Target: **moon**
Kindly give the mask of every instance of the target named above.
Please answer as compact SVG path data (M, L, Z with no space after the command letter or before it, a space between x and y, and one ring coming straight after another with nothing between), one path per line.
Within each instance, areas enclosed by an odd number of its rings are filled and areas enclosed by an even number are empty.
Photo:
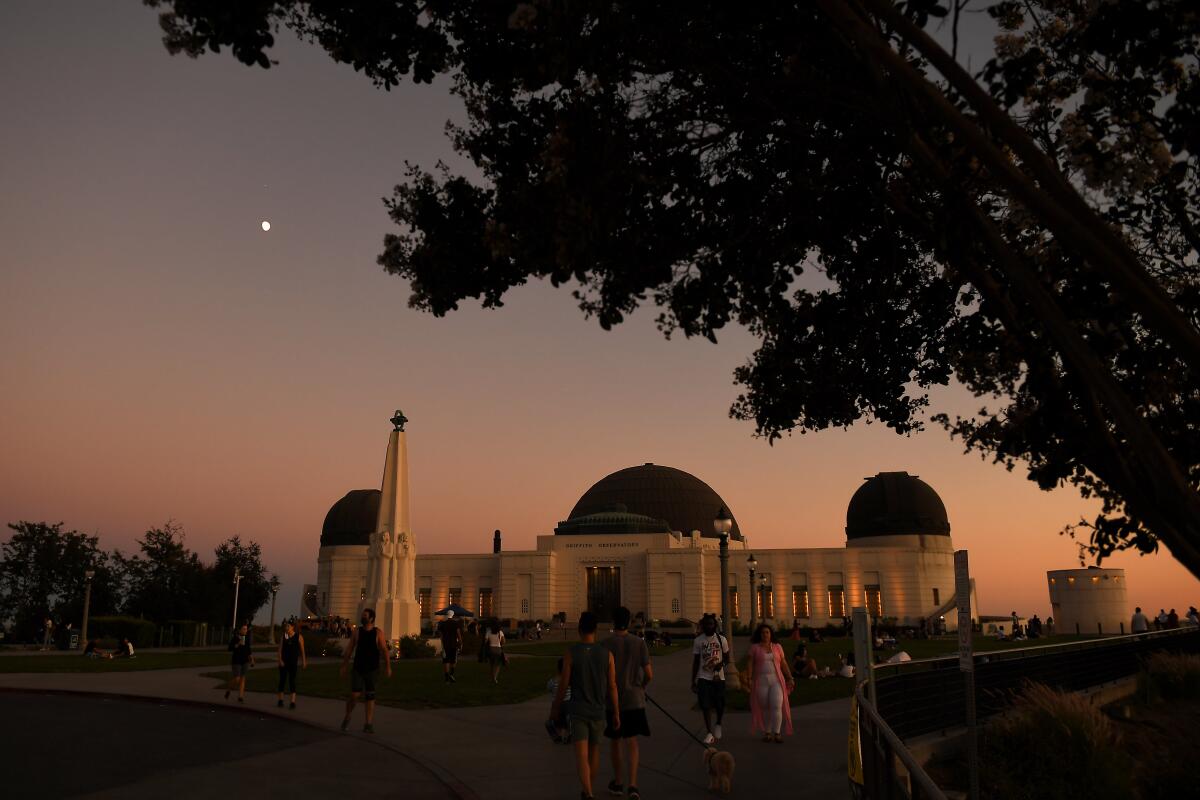
M264 219L261 223L261 227L264 232L269 231L271 227L271 223Z

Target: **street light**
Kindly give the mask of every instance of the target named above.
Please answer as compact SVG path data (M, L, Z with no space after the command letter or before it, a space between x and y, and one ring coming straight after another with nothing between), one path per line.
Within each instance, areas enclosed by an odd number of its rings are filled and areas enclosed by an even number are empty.
M280 582L277 575L273 575L268 583L272 599L271 608L270 631L269 644L276 644L274 623L275 621L275 610L276 596L280 586Z
M724 627L731 625L729 614L728 567L728 540L732 525L732 519L726 507L722 505L718 510L713 524L714 532L719 536L720 583L721 591L720 600L722 633L724 633Z
M769 581L768 576L764 574L759 574L759 600L762 605L762 617L764 621L768 618L767 616L769 610L765 603L766 593L769 586Z
M237 612L239 595L240 583L242 579L240 572L240 568L235 567L234 579L235 593L233 609L233 620L232 622L233 632L236 633L238 627L237 622Z
M92 582L95 575L95 571L90 569L85 571L84 575L85 579L85 597L81 635L81 646L86 647L90 605L90 594L92 586Z
M749 568L750 610L750 628L753 629L755 624L756 608L756 587L755 576L758 562L752 552L747 559L747 563Z

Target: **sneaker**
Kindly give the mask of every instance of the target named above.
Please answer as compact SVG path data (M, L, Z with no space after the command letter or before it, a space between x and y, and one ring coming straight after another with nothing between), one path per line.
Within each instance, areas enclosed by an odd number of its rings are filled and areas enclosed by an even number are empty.
M294 701L289 704L289 709L291 710L295 710L297 706L295 702Z
M348 730L348 728L350 721L350 717L345 717L341 724L340 730L344 732Z
M637 787L633 786L629 786L628 795L631 800L640 800L640 793Z
M456 683L456 678L453 674L449 674L449 682L454 683Z
M277 702L277 707L282 709L284 705L284 701L280 698Z
M369 734L373 734L374 730L373 725L369 723L365 724L364 723L363 732Z
M714 731L715 739L719 741L722 737L722 728L720 723L717 723L714 727Z
M714 744L716 740L714 734L710 732L706 734L703 740L703 744L709 745Z
M624 793L624 789L623 785L614 780L609 783L607 788L610 795L620 796Z
M774 742L777 743L782 744L784 740L780 733L776 733L774 736Z

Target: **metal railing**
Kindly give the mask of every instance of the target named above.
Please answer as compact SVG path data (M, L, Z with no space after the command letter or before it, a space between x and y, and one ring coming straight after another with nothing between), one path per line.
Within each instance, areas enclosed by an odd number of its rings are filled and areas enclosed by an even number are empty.
M859 794L872 800L946 800L946 796L927 774L871 704L866 691L866 682L856 685L859 745L861 751L863 783Z
M1064 691L1079 691L1137 675L1144 658L1155 652L1200 653L1200 629L1192 628L1094 639L1086 641L975 654L975 671L977 714L980 720L1009 708L1015 695L1026 682L1037 682ZM957 656L877 666L875 672L877 711L900 740L965 726L965 690Z

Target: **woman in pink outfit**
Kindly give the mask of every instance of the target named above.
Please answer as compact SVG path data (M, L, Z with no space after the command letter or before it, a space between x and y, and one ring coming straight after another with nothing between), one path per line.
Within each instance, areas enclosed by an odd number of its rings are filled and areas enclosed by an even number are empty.
M773 640L773 630L768 624L760 624L752 635L749 651L750 685L749 689L752 717L752 732L763 731L763 742L783 743L782 730L791 735L793 731L788 697L795 685L781 645Z

